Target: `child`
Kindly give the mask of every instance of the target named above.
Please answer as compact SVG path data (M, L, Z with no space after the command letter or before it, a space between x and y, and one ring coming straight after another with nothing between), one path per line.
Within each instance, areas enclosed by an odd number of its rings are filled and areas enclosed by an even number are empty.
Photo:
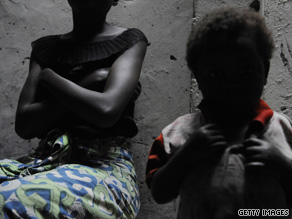
M199 106L200 112L182 116L163 129L161 134L154 142L150 152L146 169L146 181L157 203L166 203L180 195L181 202L177 218L186 219L235 218L242 214L242 209L257 209L251 216L280 215L287 216L291 207L292 159L292 132L290 120L285 116L273 111L261 98L264 86L267 81L270 60L274 46L271 34L259 14L249 9L223 8L209 13L198 23L194 27L190 35L187 47L187 62L190 69L194 74L204 98ZM269 213L264 209L270 209Z

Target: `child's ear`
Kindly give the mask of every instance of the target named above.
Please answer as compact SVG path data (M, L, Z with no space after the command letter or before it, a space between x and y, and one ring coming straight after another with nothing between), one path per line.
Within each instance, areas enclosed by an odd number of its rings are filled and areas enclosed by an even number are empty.
M264 62L264 66L265 80L264 85L266 85L269 72L270 66L270 61L268 60Z

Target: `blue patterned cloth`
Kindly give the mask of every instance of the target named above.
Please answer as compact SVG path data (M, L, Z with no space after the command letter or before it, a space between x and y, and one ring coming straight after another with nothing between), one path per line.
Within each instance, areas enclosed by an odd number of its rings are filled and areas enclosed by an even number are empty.
M130 143L129 139L122 137L117 137L104 139L84 140L70 137L68 134L63 134L53 141L47 141L45 145L46 151L50 155L45 157L37 157L28 156L18 161L6 159L0 161L0 218L94 218L99 218L103 219L112 218L135 218L138 213L140 205L137 183L137 178L131 154L129 150ZM42 150L44 145L41 146Z

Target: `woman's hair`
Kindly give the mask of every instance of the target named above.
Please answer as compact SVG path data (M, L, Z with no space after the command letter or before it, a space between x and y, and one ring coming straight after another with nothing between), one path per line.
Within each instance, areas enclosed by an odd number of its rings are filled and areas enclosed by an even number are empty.
M189 37L187 45L187 50L186 59L189 69L196 75L195 73L199 58L203 51L215 45L220 42L223 38L225 42L233 42L242 36L252 39L257 47L258 50L264 61L269 61L272 56L274 48L274 43L271 31L267 27L263 18L256 11L249 9L244 9L225 7L213 11L204 16L198 23L194 25Z

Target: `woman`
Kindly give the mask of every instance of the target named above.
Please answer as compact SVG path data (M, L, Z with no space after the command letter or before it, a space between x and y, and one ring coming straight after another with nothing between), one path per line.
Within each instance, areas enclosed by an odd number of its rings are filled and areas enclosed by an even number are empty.
M0 161L0 215L5 218L135 218L139 210L139 198L136 175L130 149L129 139L137 134L137 127L133 119L134 102L140 93L139 77L147 46L147 40L144 34L137 29L126 29L110 25L106 21L106 16L112 5L116 5L118 0L67 0L73 11L73 30L67 34L46 36L33 42L29 74L20 96L17 109L15 129L18 135L26 140L37 137L42 139L34 154L20 159L16 161L7 159Z

